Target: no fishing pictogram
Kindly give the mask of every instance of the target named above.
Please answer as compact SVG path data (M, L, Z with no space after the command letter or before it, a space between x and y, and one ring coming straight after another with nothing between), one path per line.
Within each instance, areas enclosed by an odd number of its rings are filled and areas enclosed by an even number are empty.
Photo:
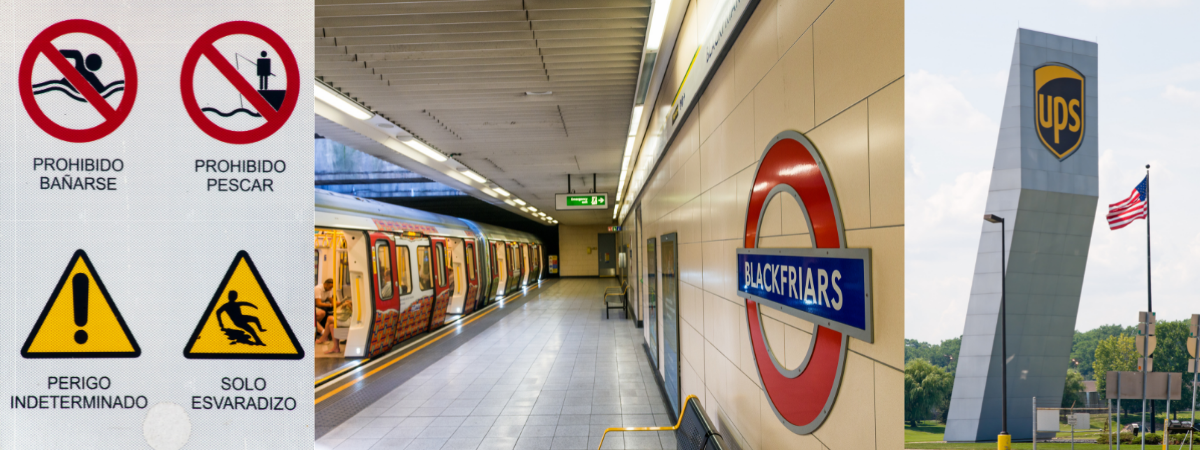
M181 77L181 90L183 103L188 114L200 129L213 138L231 144L248 144L260 141L272 135L286 123L297 104L300 88L300 74L295 56L282 37L267 27L257 23L244 21L222 23L202 34L188 51L184 59ZM226 113L213 108L201 108L196 97L195 84L196 68L203 55L257 112L241 109ZM273 51L262 50L257 64L260 88L256 90L214 46L215 41L233 35L248 35L264 41ZM238 131L228 129L216 124L205 115L206 110L224 117L240 112L264 119L266 123L250 130ZM272 53L282 64L286 78L285 90L268 90L270 78L275 75L270 71Z
M56 23L45 29L32 40L21 61L18 73L18 87L23 105L32 120L46 133L60 140L76 143L91 142L104 137L116 130L130 114L137 92L137 72L131 52L117 34L103 25L89 20L73 19ZM80 102L87 103L103 117L104 121L92 128L78 129L64 127L48 117L36 100L34 96L50 92L58 92ZM82 51L75 49L59 49L51 42L55 39L74 32L94 36L109 46L117 55L124 73L124 79L105 84L93 73L103 65L103 59L95 53L85 56ZM34 66L39 56L44 56L65 77L60 80L50 80L34 84L32 78ZM114 109L105 99L118 92L123 92L119 105Z

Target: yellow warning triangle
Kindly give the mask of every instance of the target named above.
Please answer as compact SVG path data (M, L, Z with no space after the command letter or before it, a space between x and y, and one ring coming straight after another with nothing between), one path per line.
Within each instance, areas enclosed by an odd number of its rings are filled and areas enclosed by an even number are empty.
M303 359L304 352L246 251L239 251L212 299L183 352L185 357L195 359Z
M85 252L80 249L75 252L21 350L21 355L26 358L128 358L139 357L141 350L111 298Z

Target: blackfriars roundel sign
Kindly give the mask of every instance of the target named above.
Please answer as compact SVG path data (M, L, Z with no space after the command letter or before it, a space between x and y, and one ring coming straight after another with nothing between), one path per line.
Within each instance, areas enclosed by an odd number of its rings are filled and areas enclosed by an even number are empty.
M850 338L873 342L870 249L848 249L837 196L825 165L813 144L799 132L783 131L769 143L760 161L749 198L743 248L738 250L738 294L745 299L752 348L762 387L775 414L789 429L798 434L809 434L819 428L829 413L837 396ZM778 194L791 195L800 206L808 226L813 248L759 248L759 229L767 204ZM761 311L766 307L812 322L812 337L806 359L794 369L788 369L774 357L761 322Z

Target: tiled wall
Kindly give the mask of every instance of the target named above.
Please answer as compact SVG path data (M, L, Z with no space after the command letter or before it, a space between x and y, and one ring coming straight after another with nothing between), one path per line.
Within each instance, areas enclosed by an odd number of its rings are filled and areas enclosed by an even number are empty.
M559 225L559 263L561 276L599 276L597 251L599 233L607 232L607 225L593 226L577 226ZM591 253L586 250L592 248Z
M641 197L644 238L678 231L680 243L681 374L683 395L696 394L715 423L742 449L900 449L903 445L904 207L903 203L904 67L904 9L902 0L765 1L761 2L655 173L651 174ZM849 246L873 250L875 344L851 339L841 389L825 424L811 435L796 435L781 425L761 389L748 335L744 301L736 295L735 252L740 245L753 173L767 142L779 132L788 129L803 132L816 145L827 164L840 202ZM768 207L762 230L764 247L808 247L811 243L800 208L792 199L778 196ZM764 310L766 331L777 358L789 367L797 367L806 355L812 324L786 315ZM669 103L690 57L717 2L692 0L661 96Z

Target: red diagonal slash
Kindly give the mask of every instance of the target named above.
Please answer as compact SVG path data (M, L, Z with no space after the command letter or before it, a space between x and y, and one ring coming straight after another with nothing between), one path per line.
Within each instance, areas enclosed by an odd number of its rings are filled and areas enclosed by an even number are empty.
M72 85L98 112L106 121L112 120L116 112L112 107L61 53L48 41L36 41L30 45L39 47L36 49L51 62L65 77Z
M254 87L247 82L235 68L224 59L212 44L206 44L200 49L202 53L240 93L244 97L250 102L264 119L269 122L273 121L278 113L262 96Z

